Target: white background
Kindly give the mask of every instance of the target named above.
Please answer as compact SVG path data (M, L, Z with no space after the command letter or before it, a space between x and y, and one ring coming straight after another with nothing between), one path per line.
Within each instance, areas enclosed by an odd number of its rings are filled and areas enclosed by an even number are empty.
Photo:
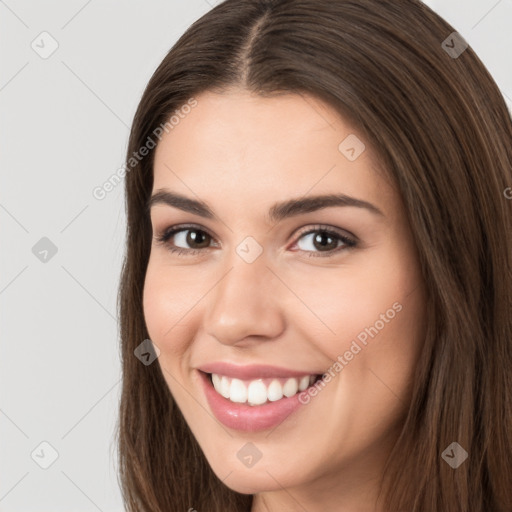
M43 2L10 0L0 1L0 128L1 152L0 223L1 228L0 313L1 330L0 383L0 512L22 512L123 511L117 479L116 452L113 431L117 417L120 383L116 298L124 240L125 218L122 182L100 202L91 193L123 165L130 123L147 80L173 44L192 22L212 8L206 0L169 1L56 0ZM461 33L483 60L510 103L512 96L512 0L431 0L426 2ZM45 30L58 42L58 48L47 60L40 57L30 45ZM45 236L57 247L57 253L44 264L31 250ZM59 456L48 469L42 469L35 461L50 460L51 450L41 442L51 443Z

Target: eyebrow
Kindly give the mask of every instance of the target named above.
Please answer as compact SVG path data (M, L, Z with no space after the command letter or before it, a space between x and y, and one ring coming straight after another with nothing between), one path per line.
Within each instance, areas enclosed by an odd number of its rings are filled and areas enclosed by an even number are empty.
M269 209L268 218L271 223L277 222L287 218L319 210L330 207L352 207L363 208L376 215L385 217L382 211L372 203L343 194L329 194L291 199L275 204ZM160 189L148 199L146 207L148 213L152 207L162 204L176 208L205 218L212 219L216 217L207 204L201 201L187 197L165 189Z

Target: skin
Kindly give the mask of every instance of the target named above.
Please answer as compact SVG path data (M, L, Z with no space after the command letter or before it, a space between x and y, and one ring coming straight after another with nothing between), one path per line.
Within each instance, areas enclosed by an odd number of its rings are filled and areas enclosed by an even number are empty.
M383 467L407 409L414 370L424 338L425 292L417 255L401 198L377 167L378 158L369 145L355 161L349 161L337 147L351 133L364 142L364 137L331 108L313 97L290 94L265 99L237 88L222 94L207 92L197 97L198 104L156 147L153 193L164 188L206 202L217 216L210 220L161 203L150 210L154 237L175 225L192 222L211 236L195 254L177 255L153 241L144 290L144 312L149 335L161 352L157 360L172 394L216 475L232 490L255 495L252 512L297 510L358 512L382 510L377 494ZM249 434L226 428L215 419L209 407L195 369L208 361L228 361L238 364L269 364L312 373L325 373L366 327L373 326L396 301L403 307L362 349L312 400L273 429ZM354 207L331 207L271 223L265 218L271 205L286 199L341 192L376 205L385 215L376 215L366 209ZM327 250L313 243L313 235L302 235L320 223L357 238L358 246L336 252L336 240ZM252 263L245 262L235 249L248 235L256 239L264 252ZM251 469L243 466L236 454L247 442L253 442L263 455ZM188 250L198 247L186 243L187 230L167 241Z

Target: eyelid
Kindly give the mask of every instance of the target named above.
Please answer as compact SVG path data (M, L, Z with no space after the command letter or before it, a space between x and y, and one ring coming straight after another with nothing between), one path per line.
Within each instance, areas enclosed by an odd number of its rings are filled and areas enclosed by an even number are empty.
M358 238L350 232L346 230L325 224L312 224L299 229L294 232L295 238L297 239L305 235L313 232L322 231L333 233L341 237L347 238L351 238L355 242L359 242Z
M157 241L157 245L162 245L167 246L169 238L182 231L190 230L191 229L204 232L214 240L217 238L211 234L209 230L198 224L188 223L184 224L180 224L172 225L158 232L154 237ZM177 248L186 251L199 251L202 249L189 249Z

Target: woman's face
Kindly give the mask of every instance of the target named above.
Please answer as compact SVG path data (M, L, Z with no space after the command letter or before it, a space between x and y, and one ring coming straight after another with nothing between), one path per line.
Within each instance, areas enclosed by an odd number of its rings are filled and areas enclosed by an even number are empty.
M154 236L144 289L144 313L150 338L160 350L158 362L172 394L216 475L229 487L241 493L276 495L288 493L303 502L316 490L323 495L349 487L368 498L406 410L416 361L423 342L425 294L415 248L400 196L374 167L379 160L362 136L327 105L310 96L289 94L266 99L241 90L223 94L205 93L197 97L197 104L160 140L155 153L153 196L151 218ZM171 228L180 229L163 244L156 241ZM324 374L324 379L304 390L316 376Z

